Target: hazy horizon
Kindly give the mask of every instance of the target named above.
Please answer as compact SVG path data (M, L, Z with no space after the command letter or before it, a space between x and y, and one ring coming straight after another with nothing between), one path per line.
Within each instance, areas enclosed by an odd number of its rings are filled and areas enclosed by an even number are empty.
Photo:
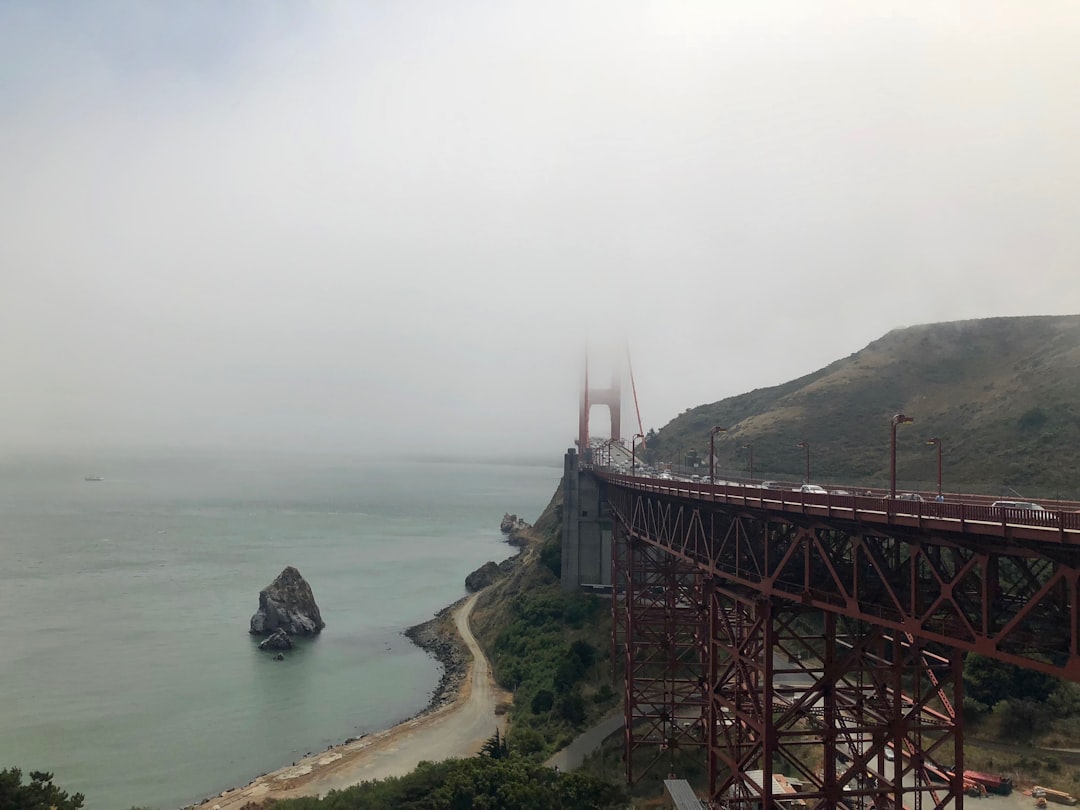
M797 378L858 350L898 326L986 317L1077 313L1080 197L1080 7L1062 2L913 3L761 2L434 3L315 4L18 0L0 5L0 251L0 453L58 453L158 448L498 458L558 458L573 443L586 345L599 383L630 347L644 429L660 428L687 408ZM636 428L628 378L624 379L624 435ZM605 433L606 414L595 412L593 434Z

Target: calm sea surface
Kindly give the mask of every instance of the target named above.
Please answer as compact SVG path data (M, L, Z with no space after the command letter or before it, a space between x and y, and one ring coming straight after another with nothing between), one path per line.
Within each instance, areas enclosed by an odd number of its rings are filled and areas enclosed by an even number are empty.
M438 666L399 633L465 594L463 577L484 562L510 556L498 528L506 510L533 522L558 486L561 458L550 467L385 463L311 458L98 461L93 469L62 462L4 462L0 473L0 766L52 771L62 789L84 792L89 810L123 810L138 805L170 810L236 785L342 740L389 726L423 709L438 680ZM287 565L295 565L311 585L327 628L276 663L246 631L260 591ZM105 477L100 483L82 480L91 473Z

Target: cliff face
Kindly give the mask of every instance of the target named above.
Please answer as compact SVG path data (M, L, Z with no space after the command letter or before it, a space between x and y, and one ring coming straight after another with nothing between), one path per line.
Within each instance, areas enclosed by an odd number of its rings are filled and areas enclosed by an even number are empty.
M250 621L250 634L269 635L280 628L290 635L314 635L319 633L325 626L309 585L296 568L289 566L266 588L259 593L259 608Z

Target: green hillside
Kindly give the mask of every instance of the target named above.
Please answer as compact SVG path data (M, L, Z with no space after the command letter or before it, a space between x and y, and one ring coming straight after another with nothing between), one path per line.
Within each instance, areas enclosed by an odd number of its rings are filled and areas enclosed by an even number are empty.
M729 429L716 437L717 477L746 477L748 470L747 444L753 444L755 478L770 477L799 480L804 476L805 455L795 444L805 439L811 445L811 476L814 483L885 485L889 475L890 418L899 411L916 419L898 428L897 475L901 488L936 489L936 450L925 441L934 436L942 439L944 490L999 494L1014 490L1027 497L1080 499L1080 315L986 319L925 325L895 330L848 357L791 382L689 409L664 427L648 442L647 459L679 462L695 451L706 466L710 428L716 424Z

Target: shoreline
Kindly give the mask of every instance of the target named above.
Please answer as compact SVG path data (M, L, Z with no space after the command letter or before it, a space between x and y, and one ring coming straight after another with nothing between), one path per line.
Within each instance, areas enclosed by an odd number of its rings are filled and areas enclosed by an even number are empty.
M434 738L437 752L429 750L421 759L430 759L445 752L446 757L473 755L474 751L453 751L450 739L459 745L468 742L457 729L447 737L447 726L457 722L473 722L478 698L493 701L488 711L494 711L494 702L510 696L483 694L502 691L493 686L489 664L468 629L469 616L480 592L463 597L439 611L431 619L400 631L443 666L443 673L426 707L419 712L385 729L351 738L318 752L309 753L292 763L260 775L243 786L229 788L180 809L240 810L263 807L267 800L313 796L360 782L410 772L419 761L406 765L402 756L419 735ZM488 735L486 721L484 736L468 744L477 751ZM480 660L471 654L468 644L474 645ZM461 632L470 634L467 643ZM440 732L445 739L438 743Z
M215 810L258 808L264 800L320 794L326 790L311 790L312 783L323 783L342 771L356 767L365 752L378 757L382 748L414 733L439 724L472 701L477 684L473 683L478 669L484 671L484 680L491 682L482 691L502 692L494 684L490 671L490 664L468 628L469 616L483 589L465 595L438 611L429 619L404 629L400 633L435 660L442 670L437 684L424 708L386 728L348 738L319 752L309 752L292 763L261 774L242 786L228 788L185 806L181 810L208 807ZM521 559L521 545L507 541L514 551L501 565Z
M454 615L471 596L467 595L440 610L430 619L405 629L401 633L436 661L442 668L440 679L425 708L401 722L417 719L444 706L455 702L463 686L472 658L453 625Z

